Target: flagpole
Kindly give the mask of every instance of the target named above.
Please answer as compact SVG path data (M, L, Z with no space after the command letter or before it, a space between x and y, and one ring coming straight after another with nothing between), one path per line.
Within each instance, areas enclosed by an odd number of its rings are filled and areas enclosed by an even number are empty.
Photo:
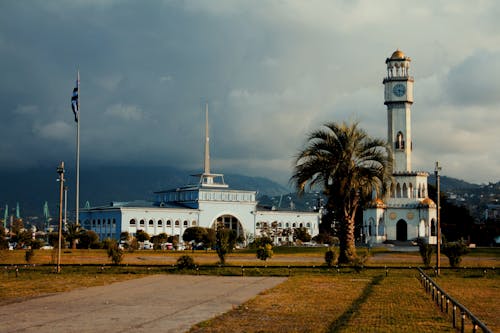
M75 202L76 208L76 215L75 222L76 220L76 225L79 225L79 175L80 153L80 97L80 93L79 89L80 85L80 78L79 71L78 69L77 78L78 98L77 103L78 117L77 126L76 149L76 204Z

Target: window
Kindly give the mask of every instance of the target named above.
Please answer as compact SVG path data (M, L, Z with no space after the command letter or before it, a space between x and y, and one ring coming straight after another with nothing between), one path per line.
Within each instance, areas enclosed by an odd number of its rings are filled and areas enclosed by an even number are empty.
M158 220L158 222L157 222L159 227L161 227L163 225L163 221L162 220Z
M150 225L148 226L153 226L154 225L154 221L152 220L153 219L149 220L148 224Z
M141 219L139 224L141 225L139 226L144 226L145 222L143 219Z
M131 219L129 222L130 225L136 225L136 220L135 219Z
M166 224L167 222L167 226L171 226L171 220L167 220Z
M311 227L311 223L307 222L309 223L306 224L308 229L309 228Z
M180 224L179 220L176 220L175 223L175 227L179 227L180 225Z
M183 226L186 227L188 226L188 221L184 220L186 221L183 221Z
M293 223L292 226L294 228L296 228L296 223Z
M196 226L197 224L197 223L194 219L191 224L192 226Z
M404 149L404 145L405 145L403 133L400 131L399 131L396 136L395 148L398 149Z

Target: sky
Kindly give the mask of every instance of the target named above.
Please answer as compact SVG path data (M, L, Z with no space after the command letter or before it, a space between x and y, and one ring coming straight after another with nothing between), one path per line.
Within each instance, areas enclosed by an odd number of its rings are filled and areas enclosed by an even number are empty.
M413 170L433 172L436 160L440 162L443 175L478 183L500 181L500 2L459 0L447 1L294 0L142 1L90 0L63 1L0 1L0 169L56 166L63 160L70 168L75 165L76 127L70 103L78 69L80 73L80 151L81 167L105 165L166 165L191 170L202 170L204 139L204 103L209 105L211 155L212 172L236 173L267 177L285 185L292 174L294 158L305 145L307 134L328 122L358 122L371 136L387 139L387 118L382 81L386 74L386 59L398 48L412 59L410 73L415 78L412 114Z

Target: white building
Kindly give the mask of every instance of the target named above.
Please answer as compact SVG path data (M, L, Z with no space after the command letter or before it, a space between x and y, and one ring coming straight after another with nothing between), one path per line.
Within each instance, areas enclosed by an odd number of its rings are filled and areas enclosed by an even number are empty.
M88 208L80 211L80 221L85 229L95 231L99 236L101 240L108 238L119 239L121 232L128 232L132 235L136 234L138 230L143 230L152 236L162 233L182 236L187 227L198 226L209 228L215 228L219 223L223 223L225 227L234 230L248 242L265 233L272 233L275 243L291 240L293 228L305 227L312 237L319 233L320 214L315 212L271 210L260 207L256 199L256 192L230 188L225 182L222 174L214 174L210 172L209 138L208 131L208 109L206 115L206 131L204 172L195 176L197 181L184 187L155 192L157 201L151 202L146 201L136 202L113 202L108 206Z
M412 152L413 146L411 126L411 106L413 102L413 87L414 79L409 73L411 59L400 50L396 50L390 58L386 59L387 69L387 77L383 79L385 101L384 103L387 107L388 133L388 142L392 144L392 149L394 161L394 169L393 174L395 182L393 190L389 198L383 200L379 198L375 199L363 214L363 238L366 243L381 243L385 241L405 241L423 237L430 244L436 244L437 212L436 205L428 196L427 183L428 173L412 170Z

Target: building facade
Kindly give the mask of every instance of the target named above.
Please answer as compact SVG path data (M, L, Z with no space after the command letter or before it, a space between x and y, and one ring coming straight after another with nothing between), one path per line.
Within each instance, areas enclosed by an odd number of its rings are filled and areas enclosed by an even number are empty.
M411 107L413 103L413 89L414 79L410 74L410 65L411 59L400 50L396 50L386 61L387 69L387 76L383 79L384 89L384 103L387 107L388 141L391 145L394 163L393 168L394 185L388 198L375 198L369 206L363 213L363 240L367 243L372 244L390 241L407 241L422 238L430 244L436 244L437 224L437 206L428 196L428 173L412 170L412 153L413 147L411 121Z
M216 228L219 224L236 231L237 235L244 239L246 244L252 241L256 237L266 235L271 236L276 244L292 240L293 229L302 227L307 229L308 233L312 236L318 235L321 212L309 211L281 210L267 209L258 205L255 191L232 189L225 183L223 174L215 174L210 172L210 163L208 125L208 108L206 114L205 156L203 173L194 176L195 182L183 187L155 192L156 197L155 201L127 202L113 202L107 206L81 209L79 216L80 222L85 229L95 231L99 236L101 240L106 238L119 239L121 232L127 232L132 235L136 234L138 230L143 230L152 236L164 233L168 235L179 236L180 241L185 230L190 227L197 226L209 228Z

